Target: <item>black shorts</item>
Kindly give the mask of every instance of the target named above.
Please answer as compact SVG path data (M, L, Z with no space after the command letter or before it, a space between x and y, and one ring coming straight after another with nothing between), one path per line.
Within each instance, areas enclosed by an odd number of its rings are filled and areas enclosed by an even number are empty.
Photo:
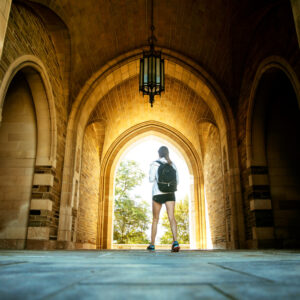
M177 200L175 198L175 193L167 193L163 194L155 195L153 197L153 201L157 202L158 203L163 204L168 201L173 201Z

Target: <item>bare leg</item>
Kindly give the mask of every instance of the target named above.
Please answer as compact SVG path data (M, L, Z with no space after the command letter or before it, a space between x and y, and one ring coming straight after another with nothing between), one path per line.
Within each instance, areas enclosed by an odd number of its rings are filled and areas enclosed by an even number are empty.
M166 207L170 224L172 232L173 237L173 241L177 241L177 225L174 214L175 206L175 201L168 201L164 204L166 204Z
M159 216L162 205L163 204L158 203L154 201L152 201L152 208L153 218L151 234L151 244L154 245L155 245L155 240L157 232L157 225L159 220Z

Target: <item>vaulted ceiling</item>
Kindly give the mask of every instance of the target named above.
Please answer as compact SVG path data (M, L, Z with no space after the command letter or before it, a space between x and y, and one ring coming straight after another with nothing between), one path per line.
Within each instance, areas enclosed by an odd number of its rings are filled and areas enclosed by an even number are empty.
M157 46L174 50L192 59L206 70L220 85L224 91L229 93L236 76L241 77L243 64L249 47L248 40L256 33L257 27L271 10L282 5L289 10L289 0L254 0L250 1L242 0L154 0L154 16L155 34L157 38ZM23 3L46 6L59 16L66 25L70 33L71 51L71 98L75 98L84 83L108 61L124 53L147 45L147 40L149 35L151 4L150 0L29 0L25 1L19 0Z
M93 111L90 116L89 123L98 122L105 124L107 137L106 144L110 145L110 143L114 140L126 129L130 127L146 121L153 121L162 122L176 129L185 135L191 141L197 146L199 142L197 132L199 123L205 122L216 123L213 114L204 100L191 89L175 78L166 77L166 88L169 92L162 95L156 98L153 109L150 107L148 97L143 97L141 94L137 93L138 77L136 76L125 81L114 88L101 99Z

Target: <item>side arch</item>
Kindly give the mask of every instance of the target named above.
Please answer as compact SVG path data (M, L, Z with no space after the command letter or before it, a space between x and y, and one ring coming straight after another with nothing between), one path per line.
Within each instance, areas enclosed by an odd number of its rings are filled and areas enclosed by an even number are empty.
M273 56L266 59L262 62L256 73L250 96L246 126L246 148L249 185L249 192L248 196L252 218L252 238L250 247L257 248L276 247L280 248L289 247L299 247L299 236L292 230L296 226L299 215L299 192L297 183L300 177L297 157L300 150L296 141L299 140L300 121L299 82L294 71L285 60L280 57ZM287 141L287 137L293 138Z
M2 118L2 110L5 98L9 85L16 74L20 71L24 74L31 89L32 94L36 111L38 130L38 139L36 165L42 166L49 165L55 167L56 165L57 131L56 126L56 115L54 99L50 82L45 68L42 62L37 57L30 55L26 55L18 58L10 65L2 81L0 88L0 123Z
M1 186L3 195L7 189L11 189L9 195L0 200L2 211L8 205L14 205L14 214L11 214L11 220L5 223L3 241L9 248L28 247L35 247L38 243L49 244L50 228L49 222L35 222L31 211L39 211L43 210L45 215L52 216L52 195L50 190L54 183L54 176L56 164L56 121L53 95L47 72L39 59L33 56L27 55L19 58L12 63L5 74L0 87L0 106L1 118L0 127L3 123L3 142L9 146L2 154L2 163L1 167L6 177L6 183ZM22 238L18 231L21 223L15 220L22 220ZM2 124L2 112L5 103L5 117ZM31 101L31 110L27 107ZM14 115L20 115L20 121ZM17 145L21 145L19 150Z
M269 70L273 69L277 69L283 72L287 76L291 83L294 89L297 99L299 107L300 109L300 84L297 76L294 70L284 58L277 56L271 56L262 61L256 72L250 94L248 109L247 113L246 130L246 142L247 164L248 168L253 165L260 162L253 161L252 136L253 117L255 102L255 98L258 87L261 79L264 74Z

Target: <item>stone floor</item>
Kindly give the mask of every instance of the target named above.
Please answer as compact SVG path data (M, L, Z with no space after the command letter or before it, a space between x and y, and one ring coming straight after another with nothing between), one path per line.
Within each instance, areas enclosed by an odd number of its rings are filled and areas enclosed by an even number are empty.
M10 251L0 250L0 299L129 299L253 299L300 299L300 251L182 251L178 253L171 253L167 251L148 252L140 250L118 251Z

